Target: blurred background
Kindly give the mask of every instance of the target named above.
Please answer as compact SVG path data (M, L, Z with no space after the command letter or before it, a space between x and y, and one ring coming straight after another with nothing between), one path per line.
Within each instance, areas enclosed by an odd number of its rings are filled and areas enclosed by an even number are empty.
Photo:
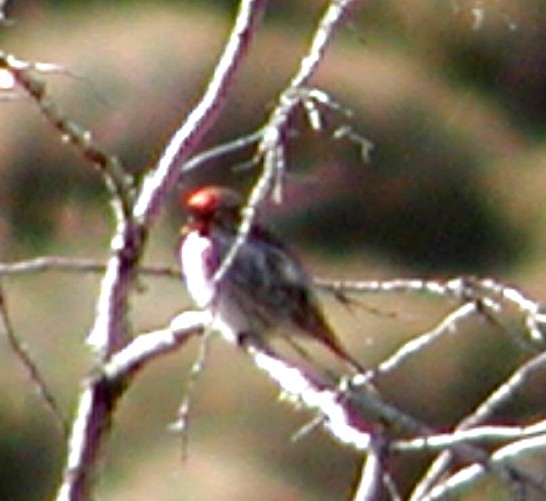
M317 275L336 278L448 277L459 274L487 275L519 286L535 299L544 300L546 218L543 208L546 185L546 12L542 0L488 0L426 1L385 0L362 3L352 20L339 31L314 82L354 112L351 118L325 110L325 130L309 133L304 116L296 118L290 149L290 174L283 205L267 207L266 218L278 234L290 241ZM358 478L360 457L335 443L320 428L293 444L291 437L311 416L277 400L277 389L232 347L215 338L193 397L187 461L181 461L181 436L169 430L185 392L188 371L198 352L197 342L145 369L121 404L112 440L105 452L98 491L100 499L119 500L340 500L348 498ZM91 130L106 149L117 156L138 180L153 166L173 131L200 96L229 31L237 1L128 1L10 0L6 10L13 23L0 29L0 48L24 60L57 63L71 73L47 76L48 90L69 116ZM106 259L112 228L106 194L96 173L47 125L30 99L0 101L0 257L6 263L48 254ZM38 363L68 417L74 410L81 381L93 365L83 341L92 321L100 276L50 272L41 274L5 277L2 282L14 327ZM390 400L434 425L445 428L465 414L517 365L519 356L505 334L476 319L458 335L424 353L381 383ZM53 496L63 468L65 446L58 430L2 335L0 339L0 500L47 500ZM250 133L263 122L304 53L325 2L316 0L272 1L257 39L222 117L201 149ZM367 297L349 312L326 295L323 303L341 339L366 364L374 366L405 340L432 328L449 306L425 298ZM132 309L134 334L161 327L190 303L179 280L144 277ZM244 167L249 150L210 163L183 182L181 192L204 182L226 183L246 191L259 171ZM178 231L183 219L174 192L151 236L146 263L174 265ZM526 399L499 420L530 419L540 414L544 383L537 380ZM347 124L375 146L365 162L357 143L334 137L335 128ZM420 459L394 464L407 488L419 473ZM501 499L495 485L485 485L474 499Z

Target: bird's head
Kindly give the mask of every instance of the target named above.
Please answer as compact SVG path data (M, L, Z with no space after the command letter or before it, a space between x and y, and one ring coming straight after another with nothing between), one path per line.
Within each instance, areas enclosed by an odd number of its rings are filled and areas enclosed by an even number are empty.
M221 228L228 230L236 230L240 220L241 204L241 198L238 193L228 188L217 186L205 186L197 189L182 199L182 204L188 213L188 220L182 231L185 235L191 231L198 231L202 234L207 234L212 227Z

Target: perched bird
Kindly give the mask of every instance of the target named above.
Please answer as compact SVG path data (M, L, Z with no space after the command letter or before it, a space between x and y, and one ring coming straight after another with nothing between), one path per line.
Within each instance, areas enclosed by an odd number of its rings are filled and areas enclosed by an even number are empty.
M215 283L214 276L236 240L241 216L241 199L237 193L224 187L206 186L198 189L182 200L188 214L188 220L182 231L183 236L180 247L180 259L183 276L189 292L199 307L209 310L213 317L213 326L222 332L225 337L242 345L249 340L268 349L270 337L277 331L283 336L306 336L320 342L357 372L365 372L364 368L342 347L325 318L312 289L311 280L299 262L286 247L259 224L254 222L249 233L220 280Z

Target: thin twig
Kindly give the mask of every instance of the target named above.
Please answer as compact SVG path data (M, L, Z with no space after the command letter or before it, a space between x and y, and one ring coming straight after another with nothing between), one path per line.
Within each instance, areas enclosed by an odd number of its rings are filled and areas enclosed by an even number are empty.
M370 446L365 459L361 472L360 480L352 501L373 501L381 498L381 494L382 481L384 474L384 456L385 448L382 440L374 438L370 442Z
M306 408L318 411L324 418L324 425L337 439L358 450L365 451L369 449L372 432L379 424L391 433L401 432L411 435L429 436L433 434L433 430L413 417L401 411L387 402L374 391L367 387L359 386L354 387L349 383L347 388L333 387L325 383L313 375L280 359L275 355L264 351L263 347L250 345L246 348L254 359L255 363L279 384L285 394ZM540 492L546 493L546 485L537 478L518 467L511 464L493 462L486 451L467 443L461 443L452 445L451 450L459 460L477 464L485 471L496 474L499 478L510 483L515 479L532 487Z
M391 450L401 452L418 452L441 451L449 449L458 444L503 444L536 437L541 436L546 434L546 421L543 420L527 426L503 426L499 425L479 426L469 429L458 429L449 433L438 434L395 441L391 445Z
M27 92L30 97L34 99L45 118L59 133L61 138L66 142L74 145L77 151L81 152L84 159L96 167L105 179L106 186L110 189L112 197L112 203L120 217L126 218L130 215L132 184L130 177L126 175L118 159L105 152L94 139L90 131L85 129L65 115L54 101L48 95L46 84L32 73L33 70L47 72L58 70L57 66L48 64L30 63L18 60L13 56L0 52L0 68L10 72L19 86Z
M201 167L208 162L220 157L223 157L229 154L247 147L259 141L263 134L261 130L258 130L248 135L240 137L236 139L214 147L209 149L194 156L182 164L180 171L184 174Z
M279 97L276 105L262 129L263 132L256 156L263 159L264 167L262 173L254 185L247 202L242 212L242 218L237 237L215 273L214 280L219 282L233 262L237 253L247 238L257 214L258 207L268 195L273 194L279 201L282 182L286 167L286 137L288 133L290 120L294 112L306 99L306 86L317 70L324 57L325 52L337 27L357 0L332 0L327 6L315 32L308 51L302 59L299 67L286 88Z
M47 408L53 415L63 434L63 438L68 438L70 428L67 420L62 411L58 402L46 381L41 371L28 350L15 332L9 313L4 290L0 282L0 317L7 336L8 344L27 372L30 380L37 390L42 400L45 404Z
M489 469L479 464L473 464L460 470L437 485L428 493L419 498L420 501L433 501L447 498L461 492L463 488L467 487L471 484L475 484L480 478L489 473ZM497 450L491 454L490 464L496 467L503 465L510 466L513 460L536 451L543 451L546 447L546 433L539 436L522 440L508 445ZM524 486L531 487L543 496L546 494L546 483L529 475L520 476L521 470L515 472L512 478L507 479L511 488L517 492L521 492ZM516 499L526 499L526 497L513 498Z
M187 383L185 387L183 398L178 410L178 419L168 428L181 434L181 454L183 462L187 459L189 447L189 431L192 405L192 401L197 385L199 379L205 368L205 363L207 359L210 336L207 328L205 334L201 338L200 351L189 372Z
M92 273L97 274L102 273L107 269L107 264L99 260L66 256L43 256L12 263L0 263L0 276L12 276L57 271L72 273ZM141 265L138 269L138 273L146 275L179 279L180 273L178 267L165 265Z
M471 302L463 305L443 318L439 325L435 328L407 342L388 358L381 362L377 368L371 371L374 377L390 372L400 366L403 362L416 353L421 352L424 348L443 336L456 332L458 324L472 315L476 313L475 303Z
M478 407L458 424L452 436L464 436L465 431L483 422L490 417L504 404L509 400L513 401L519 391L523 389L524 385L535 371L542 370L546 367L546 354L542 353L528 361L523 365L517 368L513 374L478 405ZM453 456L449 451L445 451L436 458L415 487L410 500L420 500L426 492L430 491L449 466ZM543 431L532 426L526 429L520 429L520 437L524 437L528 433L543 433ZM495 427L499 437L502 431L501 427ZM469 433L479 433L474 430Z
M223 53L216 66L212 77L202 98L173 136L163 153L157 166L145 180L135 203L134 216L145 226L158 215L159 209L167 193L179 179L181 167L195 149L204 135L216 121L227 99L228 93L246 53L267 2L266 0L241 0L236 19ZM193 165L189 162L188 169L192 169Z

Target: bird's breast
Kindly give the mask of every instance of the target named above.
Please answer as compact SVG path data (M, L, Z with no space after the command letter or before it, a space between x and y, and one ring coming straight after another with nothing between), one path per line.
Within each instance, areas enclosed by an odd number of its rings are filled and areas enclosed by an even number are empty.
M214 295L215 287L213 281L215 257L214 252L213 243L210 238L201 234L197 231L192 231L186 236L182 242L180 250L180 260L182 270L188 291L199 307L206 307L211 304Z

